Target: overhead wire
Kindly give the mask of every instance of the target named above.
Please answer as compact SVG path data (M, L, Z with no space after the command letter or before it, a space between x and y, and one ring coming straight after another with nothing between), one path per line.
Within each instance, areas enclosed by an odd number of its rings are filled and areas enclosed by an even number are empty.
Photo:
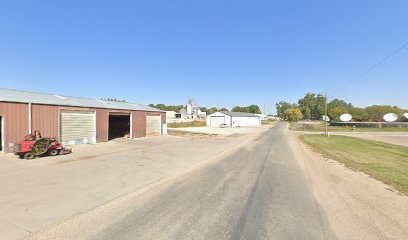
M408 41L407 41L399 47L376 63L363 72L353 79L352 79L330 94L332 96L336 94L340 91L344 89L346 87L356 82L362 78L370 72L382 64L387 61L395 55L401 51L408 46Z

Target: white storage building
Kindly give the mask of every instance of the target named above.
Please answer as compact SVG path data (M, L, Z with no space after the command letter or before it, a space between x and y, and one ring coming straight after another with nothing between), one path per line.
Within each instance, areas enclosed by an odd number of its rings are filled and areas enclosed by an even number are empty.
M223 112L216 112L208 116L207 117L207 121L206 125L209 126L213 126L217 127L221 124L226 124L230 127L249 126L260 126L261 124L261 117L251 113L233 112L225 111L221 111Z

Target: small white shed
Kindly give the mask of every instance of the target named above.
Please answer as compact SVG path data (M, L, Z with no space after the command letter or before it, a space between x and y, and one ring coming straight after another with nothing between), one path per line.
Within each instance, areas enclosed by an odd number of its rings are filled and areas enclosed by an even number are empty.
M166 111L166 118L169 119L175 119L176 118L176 114L178 114L174 111Z
M231 127L248 126L260 126L261 124L261 117L251 113L233 112L223 111L221 112L216 112L208 116L207 117L207 121L206 125L209 126L217 127L221 124L226 124Z

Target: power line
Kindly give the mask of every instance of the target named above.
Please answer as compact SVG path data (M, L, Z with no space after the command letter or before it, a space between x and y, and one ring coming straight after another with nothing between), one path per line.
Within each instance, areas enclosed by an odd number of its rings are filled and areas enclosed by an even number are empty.
M341 90L355 82L362 78L366 75L371 71L380 65L388 60L406 47L408 46L408 41L407 41L398 48L388 55L386 56L363 72L355 78L345 83L342 87L338 89L330 95L333 95L337 93Z

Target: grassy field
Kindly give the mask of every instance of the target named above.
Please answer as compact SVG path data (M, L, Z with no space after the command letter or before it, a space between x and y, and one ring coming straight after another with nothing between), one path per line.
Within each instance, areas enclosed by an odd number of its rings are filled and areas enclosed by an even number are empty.
M204 120L193 120L195 121L187 122L174 122L168 123L168 127L171 128L178 128L195 127L202 127L206 126L206 121Z
M312 147L316 151L326 157L343 163L351 169L364 172L372 177L392 186L396 189L405 194L408 195L408 148L406 147L389 144L375 141L343 136L332 136L328 138L321 135L300 135L301 140Z
M385 128L381 128L361 127L357 127L354 132L408 132L408 128L391 128L389 127ZM308 124L306 130L301 127L296 128L296 123L291 123L290 125L290 129L293 130L300 131L319 132L323 132L324 130L324 124ZM331 132L352 132L354 131L352 127L332 126L328 126L328 131Z

